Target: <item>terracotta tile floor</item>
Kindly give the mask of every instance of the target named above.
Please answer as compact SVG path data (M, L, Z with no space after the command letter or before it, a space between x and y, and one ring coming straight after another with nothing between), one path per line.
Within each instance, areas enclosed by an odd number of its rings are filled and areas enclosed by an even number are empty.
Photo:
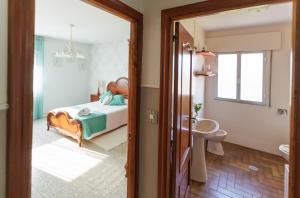
M223 143L225 154L224 157L217 156L209 153L206 154L206 158L208 173L208 181L204 184L193 182L191 190L192 192L192 198L198 197L205 198L283 198L284 184L284 161L281 157L254 150L235 145L228 143Z

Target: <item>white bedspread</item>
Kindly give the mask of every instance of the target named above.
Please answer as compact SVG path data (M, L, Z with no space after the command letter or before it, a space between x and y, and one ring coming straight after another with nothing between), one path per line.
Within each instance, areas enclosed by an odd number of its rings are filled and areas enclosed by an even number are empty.
M127 124L128 122L128 106L126 105L116 106L104 105L98 101L94 102L68 107L58 108L51 111L57 112L60 111L64 111L68 112L71 117L74 118L76 117L79 110L86 107L90 109L92 113L93 112L98 112L105 113L107 116L107 120L106 129L94 134L90 137L87 139L92 139L92 138L104 133L111 131L119 127Z

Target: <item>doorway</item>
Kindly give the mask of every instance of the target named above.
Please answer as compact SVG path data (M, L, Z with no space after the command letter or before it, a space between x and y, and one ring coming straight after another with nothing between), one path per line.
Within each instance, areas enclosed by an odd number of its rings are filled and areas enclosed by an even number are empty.
M170 163L171 153L172 145L179 144L171 138L171 124L172 116L170 108L172 104L171 97L172 99L172 83L173 79L172 72L174 68L172 63L173 57L171 56L173 49L173 37L174 21L190 18L190 17L203 16L217 13L223 11L245 8L246 7L280 3L290 1L256 1L254 0L245 2L227 1L223 4L221 3L216 4L215 1L209 1L163 10L162 15L162 36L161 75L160 120L160 137L159 162L158 197L170 196L174 190L169 184L173 182L176 176L172 175ZM292 93L293 97L292 102L290 142L291 146L290 173L289 197L295 197L299 196L299 191L293 187L300 184L296 178L298 174L297 167L297 158L296 154L299 146L296 143L299 137L297 130L298 126L296 126L295 116L297 115L297 100L295 92L297 86L295 82L298 80L297 71L295 71L299 63L296 57L293 57L293 88ZM299 27L296 18L298 6L297 1L294 1L294 10L293 33L294 37L293 44L293 53L298 50L297 38L294 36L299 34ZM171 182L169 178L172 178Z
M130 103L128 81L130 30L130 22L81 1L73 0L36 0L35 33L35 47L33 95L33 120L32 159L32 198L47 197L62 197L61 192L71 197L80 195L94 197L100 196L107 197L114 193L117 197L127 197L127 182L125 166L127 162L128 139L128 103Z
M8 134L7 165L8 169L7 174L7 197L30 197L31 193L31 162L32 140L32 123L33 101L33 64L34 44L35 0L31 0L21 3L18 1L10 1L9 12L9 75L8 79L9 83L9 100L10 106L8 118ZM92 0L84 2L122 18L126 20L130 23L129 61L128 82L130 87L128 95L130 99L128 106L129 111L128 118L129 122L128 129L128 140L127 179L127 197L138 197L138 137L139 121L140 87L141 62L142 50L142 42L143 18L142 14L119 1L96 1Z

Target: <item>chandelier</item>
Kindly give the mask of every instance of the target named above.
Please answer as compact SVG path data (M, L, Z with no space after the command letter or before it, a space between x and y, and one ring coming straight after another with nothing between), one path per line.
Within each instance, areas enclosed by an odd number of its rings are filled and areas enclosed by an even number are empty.
M68 44L63 50L59 50L55 52L55 57L58 58L76 59L85 59L85 55L79 51L75 49L73 41L73 29L75 25L74 24L70 24L70 39Z

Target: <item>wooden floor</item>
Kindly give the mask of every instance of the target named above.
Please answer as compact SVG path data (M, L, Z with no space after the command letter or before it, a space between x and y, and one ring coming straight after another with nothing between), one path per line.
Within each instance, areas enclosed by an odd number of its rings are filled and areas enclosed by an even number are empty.
M206 154L206 160L208 172L208 182L204 184L193 182L191 190L192 192L192 198L200 197L203 198L260 198L283 198L284 182L284 160L280 157L258 151L227 143L223 143L225 154L223 158L209 153Z

